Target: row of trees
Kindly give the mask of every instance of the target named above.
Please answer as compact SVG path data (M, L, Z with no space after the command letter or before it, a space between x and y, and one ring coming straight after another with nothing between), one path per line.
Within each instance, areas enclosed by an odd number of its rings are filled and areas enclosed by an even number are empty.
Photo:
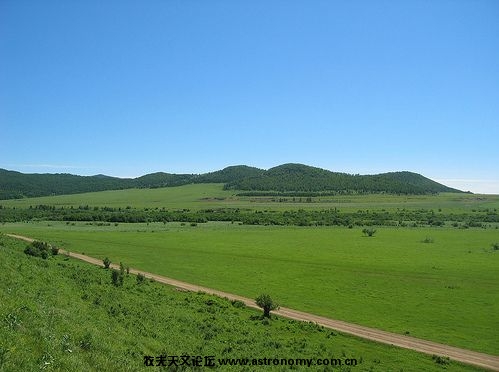
M448 222L452 223L454 227L482 227L486 224L499 223L499 215L496 211L484 213L478 212L454 213L444 213L426 209L412 210L378 211L360 210L353 212L341 212L336 209L313 210L267 211L258 211L234 209L208 209L195 211L183 210L116 208L105 207L99 208L80 208L74 209L50 207L46 208L16 209L3 207L0 212L0 222L15 222L36 220L73 221L81 221L111 223L175 222L202 223L210 221L225 221L253 225L340 226L405 226L413 224L420 226L441 226Z

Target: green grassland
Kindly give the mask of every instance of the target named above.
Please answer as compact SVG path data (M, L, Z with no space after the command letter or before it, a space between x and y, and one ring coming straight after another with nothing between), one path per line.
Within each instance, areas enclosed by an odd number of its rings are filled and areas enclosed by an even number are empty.
M0 204L7 207L26 208L38 205L51 205L59 207L77 207L83 205L94 207L106 206L115 208L131 206L135 208L152 208L185 209L196 210L210 208L246 208L262 210L271 210L339 208L346 211L369 208L392 210L399 208L409 208L442 209L446 212L456 212L469 211L476 209L494 208L499 209L499 195L482 195L450 193L443 193L436 195L402 195L380 194L326 196L317 197L239 196L239 191L229 190L223 190L223 184L192 184L183 186L152 189L133 189L97 192L78 194L7 200L1 200Z
M111 284L110 271L58 255L45 260L25 255L22 251L26 243L0 235L0 370L5 371L94 371L113 370L128 371L151 370L143 364L144 356L212 356L216 358L340 358L355 358L360 363L351 370L362 371L440 371L447 369L454 371L477 371L478 369L442 359L436 360L430 356L371 342L340 334L309 323L304 323L273 317L271 321L263 320L255 310L242 308L235 303L204 294L179 292L172 288L147 281L139 285L134 276L125 276L124 287L116 287ZM229 370L254 371L255 367L219 367L215 370ZM288 370L291 368L267 366L265 370ZM333 370L350 370L347 366ZM192 370L187 367L176 370Z
M243 226L227 223L210 223L193 226L175 223L165 224L123 224L106 226L84 223L71 224L39 222L31 223L6 224L0 227L0 231L17 233L49 241L75 252L80 252L100 258L110 257L113 262L123 261L130 266L186 281L254 298L260 292L269 292L284 306L421 338L493 354L499 353L499 341L497 334L499 323L499 252L492 249L491 244L499 241L498 229L404 228L379 228L373 238L363 236L360 228Z

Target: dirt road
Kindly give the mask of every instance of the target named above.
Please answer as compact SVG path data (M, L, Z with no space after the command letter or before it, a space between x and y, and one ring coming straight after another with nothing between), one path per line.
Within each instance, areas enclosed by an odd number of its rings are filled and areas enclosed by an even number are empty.
M495 356L459 348L424 340L349 323L295 310L288 308L282 307L273 313L284 317L301 321L313 322L325 327L366 339L413 350L427 354L443 356L461 362L496 371L499 371L499 356ZM240 296L180 281L170 278L130 268L130 273L135 274L141 274L158 282L176 287L180 289L197 292L200 291L233 300L238 300L253 308L258 308L254 300ZM65 254L78 259L95 265L102 266L102 260L81 254L69 252L60 248L60 254ZM33 239L22 236L10 234L5 234L11 237L24 240L31 243ZM119 265L111 264L112 268L119 269Z

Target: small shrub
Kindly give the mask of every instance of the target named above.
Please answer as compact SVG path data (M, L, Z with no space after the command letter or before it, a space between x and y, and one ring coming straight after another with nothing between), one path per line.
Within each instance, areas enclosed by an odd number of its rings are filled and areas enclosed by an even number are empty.
M499 250L499 243L497 242L495 243L493 243L492 246L492 250L496 251Z
M111 274L112 284L118 287L123 285L123 277L120 272L119 272L116 270L112 270Z
M145 283L146 278L145 275L141 274L142 273L138 273L136 279L138 285Z
M364 228L362 231L364 235L370 237L374 236L375 232L376 234L376 229L370 228Z
M436 355L433 355L432 358L435 362L436 363L442 365L446 365L450 364L450 358L448 357L444 357Z
M51 247L51 252L53 256L58 255L59 251L59 248L54 246Z
M434 241L434 239L430 237L427 236L423 241L422 239L422 243L427 243L427 244L435 242Z
M108 269L111 263L110 259L107 257L103 260L104 268L107 269Z
M48 258L52 248L51 245L45 242L37 241L33 241L32 243L25 248L24 253L35 257L40 257L44 259Z
M231 302L232 306L233 306L237 308L243 308L247 306L242 301L238 300L232 300Z

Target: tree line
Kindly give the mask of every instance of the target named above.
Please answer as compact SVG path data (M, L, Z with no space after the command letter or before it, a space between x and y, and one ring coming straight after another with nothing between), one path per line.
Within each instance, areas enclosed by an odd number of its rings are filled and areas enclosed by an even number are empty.
M306 226L344 226L348 227L359 226L442 226L448 223L455 227L484 227L488 224L499 224L499 215L496 210L456 213L447 213L435 211L431 209L419 209L415 210L399 209L391 211L375 210L341 211L335 208L319 210L300 210L276 211L272 210L264 211L234 208L226 208L195 210L184 209L176 210L168 210L164 208L146 208L140 209L128 207L124 208L82 206L75 208L40 205L29 208L0 207L0 223L42 220L77 222L134 223L161 222L166 223L170 222L201 223L212 221L223 221L251 225L283 225Z

